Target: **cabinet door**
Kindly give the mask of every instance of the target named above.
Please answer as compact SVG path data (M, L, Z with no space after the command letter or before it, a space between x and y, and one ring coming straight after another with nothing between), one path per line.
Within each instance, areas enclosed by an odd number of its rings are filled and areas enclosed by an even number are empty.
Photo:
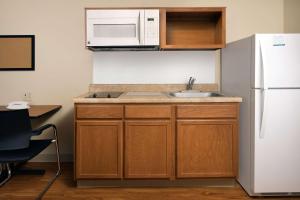
M76 132L76 179L93 178L121 178L122 174L122 130L122 121L77 121Z
M232 177L236 176L237 166L237 129L235 120L177 120L177 178L200 177Z
M169 120L147 121L126 121L125 142L125 178L170 178L171 154L171 125Z

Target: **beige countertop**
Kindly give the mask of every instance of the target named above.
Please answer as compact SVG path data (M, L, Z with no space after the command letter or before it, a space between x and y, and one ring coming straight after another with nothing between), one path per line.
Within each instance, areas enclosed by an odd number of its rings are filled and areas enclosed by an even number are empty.
M117 98L84 98L87 96L92 93L86 93L80 96L73 99L75 104L76 103L188 103L193 102L197 103L202 102L242 102L242 98L240 97L229 97L225 96L219 97L188 97L190 98L174 97L169 95L165 92L161 92L160 96L156 94L153 95L144 93L146 94L132 95L127 95L127 92L124 92L122 95Z
M74 103L179 103L216 102L242 102L242 97L221 96L223 97L188 97L190 98L174 97L169 95L169 92L180 91L185 89L185 84L91 84L89 87L89 92L81 95L73 99ZM122 92L124 93L117 98L84 98L89 95L101 91L107 91L111 92L115 91ZM194 87L195 90L208 91L218 91L218 85L214 84L195 84Z

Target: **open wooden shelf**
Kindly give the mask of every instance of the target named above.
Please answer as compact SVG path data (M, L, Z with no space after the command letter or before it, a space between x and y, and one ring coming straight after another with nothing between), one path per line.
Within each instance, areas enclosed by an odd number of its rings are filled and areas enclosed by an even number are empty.
M210 8L166 8L160 10L160 40L161 48L166 50L170 49L217 49L225 47L225 7L212 7Z

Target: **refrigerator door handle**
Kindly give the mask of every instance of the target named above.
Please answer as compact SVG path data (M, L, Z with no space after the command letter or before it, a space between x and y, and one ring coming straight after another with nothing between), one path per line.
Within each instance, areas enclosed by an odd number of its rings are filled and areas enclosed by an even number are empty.
M260 41L260 49L262 64L261 68L263 76L262 77L263 86L262 89L262 107L261 118L260 129L259 138L263 139L265 136L265 126L267 115L267 108L266 110L267 103L266 105L267 99L267 92L269 88L268 86L267 77L267 62L265 52L266 54L265 49L262 41Z
M268 74L267 63L265 48L262 41L260 41L260 48L261 60L261 64L262 80L262 88L265 90L269 88L268 86L267 75Z
M266 110L267 103L266 105L267 99L267 93L268 89L262 89L262 106L261 119L260 128L259 137L260 139L264 139L265 135L265 125L267 117L267 108Z

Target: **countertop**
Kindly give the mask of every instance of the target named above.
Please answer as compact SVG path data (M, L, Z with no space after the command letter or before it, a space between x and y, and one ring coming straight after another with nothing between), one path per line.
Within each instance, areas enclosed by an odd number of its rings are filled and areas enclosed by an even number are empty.
M81 95L73 99L74 103L180 103L219 102L242 102L242 98L240 97L225 96L219 97L188 97L190 98L174 97L169 95L169 92L180 91L185 90L186 86L185 84L91 84L89 87L89 92ZM106 92L104 91L115 92L123 92L123 94L117 98L84 98L87 96L96 92ZM205 92L210 91L218 91L218 84L195 84L193 88L196 90ZM137 91L138 95L127 95L128 92L135 93Z
M242 102L242 98L240 97L223 96L221 97L187 97L189 98L176 97L170 96L167 92L163 92L162 91L160 95L154 94L156 95L146 94L147 93L143 94L142 93L138 95L127 95L127 92L125 92L120 96L117 98L84 98L87 96L92 92L88 92L73 99L74 103L188 103L193 102L197 103L202 102Z

